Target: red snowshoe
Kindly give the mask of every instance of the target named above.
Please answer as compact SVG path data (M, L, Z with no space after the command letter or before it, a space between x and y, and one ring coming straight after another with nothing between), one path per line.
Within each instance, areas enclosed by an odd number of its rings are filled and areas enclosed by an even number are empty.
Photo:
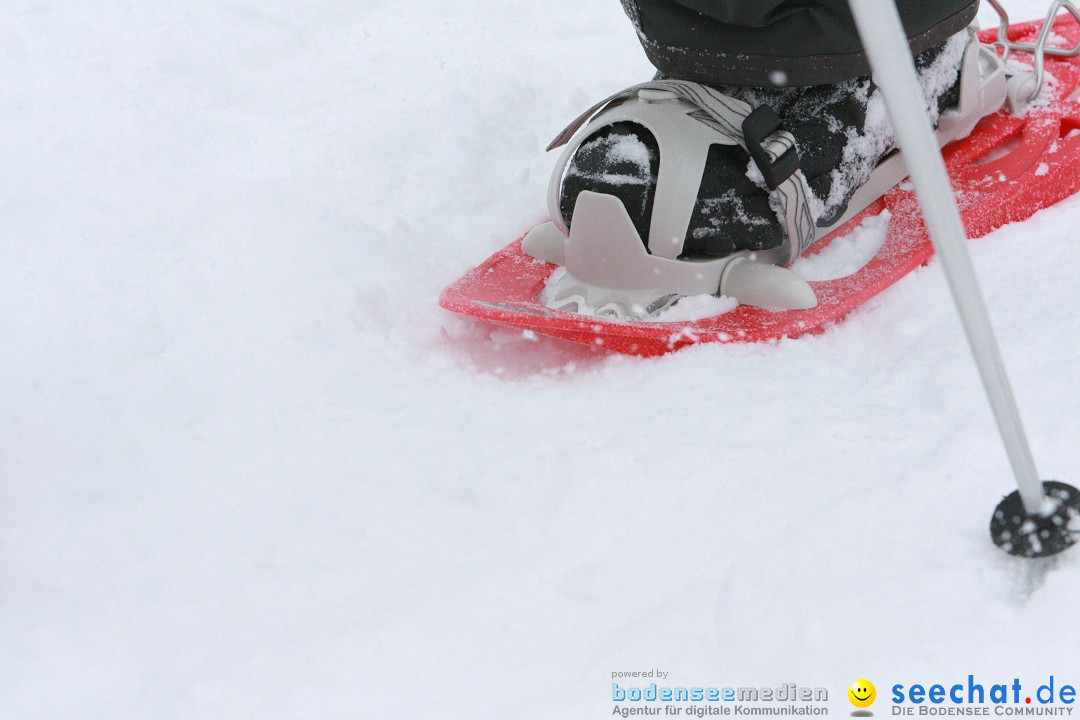
M798 163L794 140L767 106L755 108L706 86L678 81L658 81L639 85L604 101L568 129L556 143L570 142L553 177L550 203L554 218L500 251L442 292L440 304L453 312L526 331L642 356L659 355L701 342L753 342L819 332L929 260L933 252L913 190L901 182L906 174L900 154L886 155L837 215L823 220ZM958 103L941 113L936 129L969 238L979 237L1068 197L1080 188L1080 103L1071 97L1080 87L1080 17L1059 17L1052 24L1054 42L1075 45L1070 49L1051 48L1042 22L1021 23L983 32L963 50ZM783 231L783 244L762 250L744 249L719 257L691 256L684 247L709 147L719 144L743 148L760 171L755 181L764 188ZM577 195L572 222L563 221L559 192L571 157L596 127L630 121L647 127L659 147L659 171L647 233L629 216L624 202L613 195L584 191ZM861 268L833 280L806 280L798 274L800 258L809 258L877 215L889 219L882 247ZM694 296L723 296L735 308L696 319L669 319Z

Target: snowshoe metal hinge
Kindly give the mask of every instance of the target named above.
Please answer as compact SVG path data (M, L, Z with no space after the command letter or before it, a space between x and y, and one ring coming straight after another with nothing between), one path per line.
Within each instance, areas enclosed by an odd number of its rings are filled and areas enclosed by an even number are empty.
M991 6L999 16L1000 22L997 32L997 39L990 44L1002 49L1002 60L1008 60L1011 51L1031 53L1034 61L1034 72L1015 75L1009 78L1009 110L1015 114L1019 114L1027 103L1035 99L1040 94L1045 78L1045 60L1047 56L1070 58L1080 55L1080 42L1070 48L1057 47L1050 44L1054 21L1061 9L1065 9L1080 24L1080 10L1069 0L1053 0L1035 43L1016 42L1008 38L1009 19L1007 11L998 0L987 0Z
M791 147L774 161L762 145L770 135L785 129L781 119L769 105L761 105L746 116L741 125L746 148L758 167L770 192L775 190L800 168L800 158L795 147Z

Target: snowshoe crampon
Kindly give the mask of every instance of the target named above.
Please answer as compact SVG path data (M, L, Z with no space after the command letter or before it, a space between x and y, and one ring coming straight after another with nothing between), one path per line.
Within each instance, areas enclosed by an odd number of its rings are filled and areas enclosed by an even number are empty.
M806 228L804 179L784 163L790 141L772 119L740 107L703 110L695 104L713 102L687 96L706 88L691 83L662 82L633 87L611 111L647 123L651 104L687 103L684 114L696 120L679 128L650 128L660 140L660 170L648 238L659 239L645 244L620 200L606 194L581 192L570 228L559 215L503 249L447 288L439 299L442 307L466 316L539 334L641 356L658 355L703 342L754 342L819 332L932 258L933 250L913 190L901 183L906 173L899 154L886 158L846 204L846 211L823 227ZM1006 224L1022 220L1080 190L1080 102L1072 98L1080 87L1080 20L1069 3L1057 1L1051 17L1063 6L1070 10L1046 28L1042 22L1020 23L982 32L965 54L958 107L943 113L936 129L969 239L981 237ZM681 258L690 210L685 199L695 197L702 167L680 170L694 185L690 192L659 190L665 178L664 142L717 143L715 136L694 138L698 125L720 126L728 144L741 144L764 170L771 202L785 230L783 245L762 252L742 251L717 258ZM806 281L784 266L801 256L815 255L868 219L888 211L888 231L880 250L858 270L833 280ZM664 321L662 312L682 297L724 295L740 303L733 309L696 320ZM1003 56L1032 70L1006 76ZM610 98L569 128L570 133L611 102ZM558 169L548 204L558 208ZM572 140L561 161L563 167L576 147ZM1049 42L1070 47L1033 51ZM669 179L681 175L677 167L666 174Z

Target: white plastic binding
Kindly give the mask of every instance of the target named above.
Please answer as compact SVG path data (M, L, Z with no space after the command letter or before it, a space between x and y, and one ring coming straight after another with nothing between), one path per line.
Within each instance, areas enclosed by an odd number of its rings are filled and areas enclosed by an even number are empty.
M789 203L785 244L779 249L754 253L744 251L722 258L688 260L680 258L710 143L741 144L742 132L735 129L750 107L731 98L706 98L706 103L732 104L718 114L726 132L720 132L701 121L696 104L687 101L702 86L672 83L647 83L616 94L594 106L570 125L551 146L566 145L549 184L549 207L554 219L526 235L522 251L546 262L565 266L566 274L550 284L542 302L554 309L583 313L586 307L605 315L642 317L656 313L683 295L718 294L736 298L740 303L776 309L807 309L817 305L812 289L801 277L781 266L790 264L806 246L791 237L799 219L797 203ZM582 192L575 211L574 232L569 232L561 215L560 194L565 172L576 149L597 127L620 121L639 123L651 132L659 144L660 164L647 250L621 202L612 196ZM935 136L939 146L966 135L980 118L1002 105L1006 96L1005 64L993 49L973 40L964 55L959 105L943 113ZM901 153L885 159L848 202L847 212L832 225L816 230L820 238L866 207L909 174ZM775 134L772 141L779 151L783 133ZM798 172L798 183L806 184Z

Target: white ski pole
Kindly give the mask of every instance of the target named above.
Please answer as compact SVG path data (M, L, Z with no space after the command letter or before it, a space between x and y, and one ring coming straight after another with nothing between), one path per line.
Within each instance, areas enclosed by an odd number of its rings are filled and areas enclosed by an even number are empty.
M966 235L948 176L928 117L924 110L926 104L918 81L911 51L897 8L892 0L849 0L866 53L874 71L874 81L881 89L935 249L940 258L969 343L973 353L1018 485L1022 507L1028 517L1045 515L1043 484L1039 478L966 245Z

